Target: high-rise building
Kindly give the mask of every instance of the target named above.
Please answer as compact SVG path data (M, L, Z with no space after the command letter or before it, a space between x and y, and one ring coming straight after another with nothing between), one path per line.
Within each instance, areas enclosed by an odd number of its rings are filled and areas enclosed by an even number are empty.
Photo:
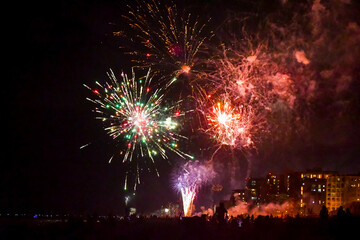
M283 174L278 174L268 173L268 174L265 180L263 192L265 202L282 202L286 200L287 200L288 196L286 192L286 186Z
M322 206L326 204L326 188L327 180L330 176L337 175L337 173L333 171L323 171L320 169L311 169L300 173L301 180L300 193L300 213L304 215L315 215L319 214L320 210L321 210Z
M293 210L301 215L319 215L321 209L324 205L328 208L329 212L335 213L341 205L345 208L349 207L351 211L356 212L360 205L360 175L353 175L349 176L340 175L335 171L324 171L321 169L312 169L300 172L289 171L284 174L276 174L270 173L264 178L248 178L245 189L233 190L230 201L233 206L240 202L251 205L265 203L282 203L287 202L296 206Z
M247 202L246 199L245 194L246 196L246 190L244 189L237 189L232 191L232 194L230 198L231 204L234 205L238 204L240 202Z
M285 184L286 192L291 200L295 202L299 201L301 197L300 192L300 191L302 184L301 174L300 172L288 171L285 174Z
M326 206L330 212L335 213L340 206L345 206L350 204L354 202L360 202L360 176L332 176L327 179L327 187Z
M246 199L248 202L250 201L254 203L259 204L262 200L262 196L264 187L265 179L263 178L249 178L246 185Z

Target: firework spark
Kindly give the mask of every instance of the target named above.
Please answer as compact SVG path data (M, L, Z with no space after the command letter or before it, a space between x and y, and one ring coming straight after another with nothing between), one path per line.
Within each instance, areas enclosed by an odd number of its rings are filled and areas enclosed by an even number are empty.
M137 65L137 67L146 68L150 67L165 77L168 85L176 81L177 77L183 74L187 75L195 70L199 64L197 56L205 40L211 37L212 33L205 33L205 24L201 24L198 20L198 17L194 17L190 14L179 14L175 4L170 3L170 6L154 0L144 2L137 1L136 8L129 6L129 14L125 16L130 26L135 32L136 37L131 41L139 47L129 53L134 57L134 61ZM140 47L137 43L141 43ZM138 49L144 49L141 51Z
M284 106L283 109L289 112L293 112L296 99L295 87L293 79L287 74L283 66L274 60L274 54L266 42L255 37L251 37L245 32L243 32L243 38L232 37L225 42L219 47L213 50L216 56L208 61L208 71L203 75L209 80L207 86L204 86L208 96L207 102L211 98L226 99L220 110L220 106L211 107L212 111L208 110L208 106L203 108L202 112L208 122L210 121L210 129L206 130L214 136L214 138L224 145L245 147L252 146L268 133L277 129L276 125L271 125L269 120L278 114L279 106ZM201 98L199 105L203 105L204 100ZM230 107L230 103L235 107ZM238 129L242 129L239 133Z
M197 192L200 187L213 179L215 175L215 173L210 165L211 164L202 164L197 160L195 161L190 161L185 163L180 169L176 175L174 179L174 185L177 190L180 191L182 197L184 214L187 217L191 216L192 210L192 204Z
M243 147L249 147L252 143L250 131L251 125L251 111L246 111L244 107L236 108L232 107L226 100L223 105L219 102L213 106L211 111L206 115L209 126L209 128L205 131L211 134L215 140L223 145L235 146L240 145Z
M103 84L96 82L98 88L94 89L84 85L94 93L96 97L95 99L87 99L97 105L95 112L99 114L97 118L103 121L107 134L122 145L120 153L123 155L123 163L127 163L129 168L126 174L124 188L126 191L129 180L129 175L135 176L134 185L134 190L136 190L136 185L140 183L141 160L150 159L158 176L159 174L155 164L155 157L159 155L166 160L168 150L175 153L184 158L190 156L178 149L178 143L181 138L187 138L178 134L179 123L175 120L180 114L179 110L175 112L176 105L162 107L164 96L161 88L153 90L150 87L152 78L149 70L146 76L136 79L134 71L132 73L132 77L128 78L126 74L121 74L122 80L119 82L111 70L108 74L110 81ZM111 162L113 155L109 161Z

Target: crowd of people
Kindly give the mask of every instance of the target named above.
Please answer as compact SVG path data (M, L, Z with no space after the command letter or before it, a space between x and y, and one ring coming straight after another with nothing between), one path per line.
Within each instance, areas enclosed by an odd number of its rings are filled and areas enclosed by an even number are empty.
M327 209L324 207L321 212L319 217L306 218L298 216L294 217L262 216L257 216L241 215L234 217L228 217L227 211L221 203L216 209L215 214L211 216L204 215L195 217L189 217L165 218L154 216L131 216L120 219L114 216L100 219L96 216L90 216L84 219L71 216L61 221L46 223L40 219L9 221L9 219L0 219L0 239L120 239L177 239L181 240L192 239L287 239L302 239L306 238L315 239L342 239L348 236L356 236L360 222L360 218L356 216L352 216L349 210L344 210L341 206L336 216L329 216Z

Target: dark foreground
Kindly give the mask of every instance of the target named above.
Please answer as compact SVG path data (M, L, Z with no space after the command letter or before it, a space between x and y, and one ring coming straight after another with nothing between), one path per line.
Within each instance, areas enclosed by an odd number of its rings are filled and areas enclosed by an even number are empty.
M34 219L0 219L0 239L109 239L119 239L123 240L130 239L177 239L181 240L190 239L205 239L209 240L214 239L304 239L314 239L318 240L323 239L343 239L352 238L356 239L359 235L360 229L360 218L356 217L341 218L335 217L326 219L312 218L287 218L287 219L264 217L259 217L255 219L235 219L232 221L221 223L203 218L196 217L192 218L185 218L181 220L173 218L136 218L129 220L122 220L108 219L100 221L91 219L86 221L79 219L56 220Z

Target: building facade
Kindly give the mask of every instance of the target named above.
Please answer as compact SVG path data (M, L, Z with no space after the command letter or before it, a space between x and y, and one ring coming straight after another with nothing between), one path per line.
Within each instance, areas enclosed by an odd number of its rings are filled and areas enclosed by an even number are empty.
M245 194L246 196L246 189L237 189L232 191L232 196L231 194L230 200L233 206L234 206L240 202L247 202L246 199Z
M300 172L289 171L282 174L276 174L270 173L264 178L248 178L245 189L233 190L230 201L233 206L241 202L252 205L257 205L271 203L284 204L282 203L292 204L294 213L299 213L300 215L307 216L311 215L318 216L322 207L325 205L328 209L330 213L335 214L341 205L346 209L352 205L360 206L360 175L340 175L335 171L324 171L321 169L310 169Z
M332 176L327 179L326 207L328 208L329 212L335 214L337 210L340 206L345 206L350 204L354 202L360 202L360 176Z
M249 178L246 185L246 201L249 202L251 202L258 204L262 203L264 191L263 193L265 180L264 178Z
M302 184L302 180L300 176L301 174L300 172L288 171L285 174L286 193L287 193L291 201L292 200L294 202L298 202L300 199L301 198L300 191Z
M286 187L285 178L284 174L278 174L268 173L268 174L265 180L263 192L263 200L266 202L277 202L281 203L287 200L288 199L288 195L286 191Z
M332 171L323 171L320 169L311 169L300 173L301 180L300 193L300 214L305 215L318 215L322 207L322 206L326 204L326 189L327 179L332 176L337 175L337 173Z

